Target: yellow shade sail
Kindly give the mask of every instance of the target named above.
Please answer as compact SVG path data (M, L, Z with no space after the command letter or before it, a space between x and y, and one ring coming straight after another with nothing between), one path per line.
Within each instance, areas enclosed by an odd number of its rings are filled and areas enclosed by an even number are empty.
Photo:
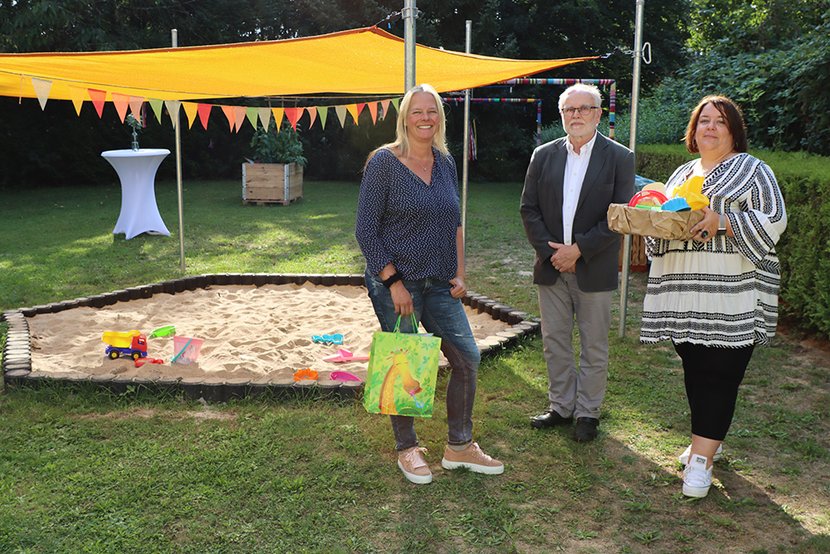
M112 101L112 95L161 100L190 100L247 97L287 96L304 94L399 95L404 91L404 40L374 27L368 27L306 38L221 45L110 52L0 54L0 96L35 98L44 91L44 81L51 82L47 98L77 101L81 97L88 98L88 89L106 92L106 100ZM417 45L416 50L416 83L430 83L440 92L468 89L533 74L574 63L593 59L597 56L552 60L517 60L466 54Z

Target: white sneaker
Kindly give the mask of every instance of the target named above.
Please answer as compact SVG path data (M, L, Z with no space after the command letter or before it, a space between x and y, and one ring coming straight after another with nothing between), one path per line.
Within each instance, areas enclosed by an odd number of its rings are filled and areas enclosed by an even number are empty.
M684 466L688 465L689 458L691 451L691 443L678 458L679 462ZM722 458L723 451L723 447L722 442L718 447L712 459L714 463Z
M696 498L702 498L706 496L712 483L712 468L706 468L707 461L706 457L695 454L689 463L685 468L683 474L683 482L682 491L685 496Z

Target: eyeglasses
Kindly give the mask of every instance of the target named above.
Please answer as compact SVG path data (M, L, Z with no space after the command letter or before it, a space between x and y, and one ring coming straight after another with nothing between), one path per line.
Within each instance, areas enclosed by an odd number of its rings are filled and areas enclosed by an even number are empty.
M585 105L577 108L575 107L567 107L560 109L561 113L568 117L572 117L577 110L583 117L589 115L592 110L602 109L597 106L589 106Z

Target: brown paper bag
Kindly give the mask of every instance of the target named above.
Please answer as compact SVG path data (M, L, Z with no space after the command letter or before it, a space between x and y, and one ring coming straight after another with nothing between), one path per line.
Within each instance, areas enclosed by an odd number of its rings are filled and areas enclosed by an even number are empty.
M678 212L651 210L631 207L625 204L610 204L607 214L607 218L609 229L620 234L632 234L674 240L688 240L693 237L688 230L702 220L704 216L702 210Z

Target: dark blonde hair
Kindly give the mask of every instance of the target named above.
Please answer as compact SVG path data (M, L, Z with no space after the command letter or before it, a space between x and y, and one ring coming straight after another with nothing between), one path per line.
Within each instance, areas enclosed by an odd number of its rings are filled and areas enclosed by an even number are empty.
M710 95L703 98L693 110L686 130L685 139L686 148L691 153L698 153L699 149L695 139L695 135L700 115L705 106L712 104L724 118L734 141L733 148L738 153L747 152L748 146L745 122L740 107L729 98L721 95Z

